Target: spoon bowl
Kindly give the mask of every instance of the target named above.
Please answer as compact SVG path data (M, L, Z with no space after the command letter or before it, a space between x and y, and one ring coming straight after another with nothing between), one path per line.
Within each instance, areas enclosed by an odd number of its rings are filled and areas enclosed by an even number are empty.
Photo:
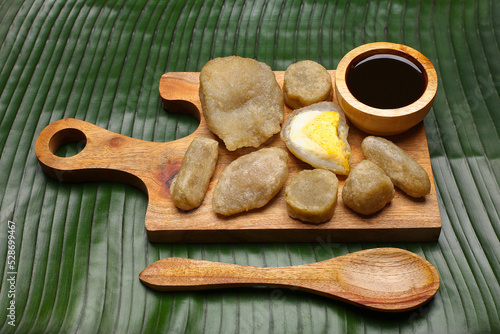
M397 248L376 248L356 252L316 263L285 267L257 267L181 258L168 258L160 260L150 265L140 273L139 277L142 283L151 288L160 291L182 291L254 286L267 286L292 288L317 294L373 310L388 312L401 312L415 309L427 302L436 294L440 284L439 276L435 267L417 254Z

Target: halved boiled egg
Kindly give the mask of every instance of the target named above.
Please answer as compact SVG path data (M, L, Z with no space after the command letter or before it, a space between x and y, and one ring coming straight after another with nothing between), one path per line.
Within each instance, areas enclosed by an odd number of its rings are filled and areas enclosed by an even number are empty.
M288 117L281 132L281 138L294 156L316 168L321 168L329 170L337 174L345 175L349 174L351 155L351 151L349 143L347 142L348 128L344 114L337 104L330 102L321 102L296 110Z

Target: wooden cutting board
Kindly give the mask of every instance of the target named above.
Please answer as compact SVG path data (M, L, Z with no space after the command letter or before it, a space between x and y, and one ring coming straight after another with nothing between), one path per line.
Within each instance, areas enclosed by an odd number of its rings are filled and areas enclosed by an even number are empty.
M199 119L200 123L196 131L187 137L165 143L149 142L135 139L111 132L86 122L73 119L63 119L50 124L40 133L35 146L35 152L43 169L48 175L61 181L77 182L88 181L112 181L129 183L142 189L148 196L148 206L145 219L145 226L149 240L153 242L305 242L394 241L433 241L438 239L441 228L441 221L424 126L420 123L405 133L389 138L419 162L431 177L431 193L422 199L413 199L397 189L395 198L380 212L370 216L357 215L342 203L341 191L346 177L340 176L338 201L335 213L331 221L319 225L307 224L291 218L287 215L283 189L265 207L228 217L214 213L211 206L213 190L223 169L237 157L259 149L253 148L243 148L232 152L227 150L224 145L208 128L202 113L198 92L199 84L199 72L171 72L163 75L160 80L159 90L163 107L170 112L188 113ZM219 159L202 206L187 212L177 209L170 198L169 185L179 169L186 149L196 136L205 136L219 141ZM364 158L359 146L366 134L350 124L348 140L352 149L354 166ZM65 158L58 157L54 154L61 145L74 140L87 142L84 149L74 156ZM284 187L298 171L312 168L289 153L289 178ZM287 149L277 133L260 147L278 147ZM276 71L277 82L282 85L284 73ZM285 108L285 118L291 113L291 109ZM332 77L335 71L329 71Z

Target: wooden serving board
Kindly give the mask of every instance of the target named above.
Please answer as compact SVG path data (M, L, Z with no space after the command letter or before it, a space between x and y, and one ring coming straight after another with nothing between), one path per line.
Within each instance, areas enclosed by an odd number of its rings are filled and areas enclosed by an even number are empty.
M232 152L227 150L222 142L209 130L202 113L198 92L199 86L199 72L171 72L163 75L160 80L159 90L163 107L170 112L188 113L201 121L197 130L189 136L171 142L161 143L142 141L111 132L86 122L73 119L65 119L52 123L40 133L35 146L36 155L44 171L57 180L74 182L104 180L129 183L142 189L148 196L149 201L145 219L145 226L149 240L153 242L339 242L362 241L433 241L438 239L441 228L441 222L424 126L420 123L405 133L389 138L418 161L431 177L431 193L422 199L413 199L397 189L395 198L380 212L370 216L362 216L355 213L343 204L341 193L346 177L340 176L338 201L335 213L331 221L317 225L304 223L287 216L284 189L293 175L300 171L312 168L289 153L289 178L282 190L264 207L228 217L214 213L211 206L213 190L223 169L238 157L264 147L280 147L288 151L277 133L259 148L242 148ZM219 159L202 206L187 212L177 209L170 198L169 185L179 169L186 149L196 136L205 136L219 141ZM348 140L352 149L354 166L364 158L359 145L366 134L350 124ZM87 141L84 149L74 157L59 158L54 154L61 145L74 140ZM277 82L282 85L284 73L276 71ZM285 108L285 119L291 112L290 108ZM329 71L332 77L335 71Z

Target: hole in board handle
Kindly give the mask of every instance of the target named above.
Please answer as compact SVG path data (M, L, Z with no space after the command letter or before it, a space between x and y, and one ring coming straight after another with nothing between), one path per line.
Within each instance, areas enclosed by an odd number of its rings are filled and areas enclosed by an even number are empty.
M87 139L84 133L80 130L72 128L67 128L59 131L53 135L49 142L49 148L52 153L57 156L62 157L68 157L75 156L83 150L86 145Z

